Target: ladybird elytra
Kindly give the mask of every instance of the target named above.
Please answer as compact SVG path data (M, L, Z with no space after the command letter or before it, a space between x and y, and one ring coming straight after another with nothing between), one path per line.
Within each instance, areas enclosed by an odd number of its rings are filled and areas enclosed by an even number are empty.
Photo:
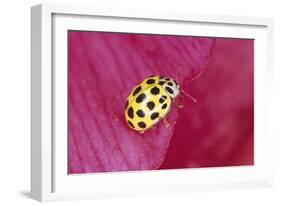
M172 78L156 76L150 76L134 87L128 97L126 101L125 110L125 116L127 124L132 129L136 131L142 132L152 127L156 124L162 119L166 122L165 118L170 111L173 100L177 97L180 92L180 87L178 83L174 80Z

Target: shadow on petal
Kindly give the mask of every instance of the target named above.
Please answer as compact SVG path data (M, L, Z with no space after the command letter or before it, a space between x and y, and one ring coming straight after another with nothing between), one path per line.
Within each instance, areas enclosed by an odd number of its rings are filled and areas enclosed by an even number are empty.
M212 57L206 68L206 71L201 75L199 79L186 86L185 89L198 98L198 104L193 104L186 101L186 105L180 113L164 163L159 168L164 169L189 168L204 167L227 166L250 165L254 165L254 71L254 40L232 39L221 39L217 38Z

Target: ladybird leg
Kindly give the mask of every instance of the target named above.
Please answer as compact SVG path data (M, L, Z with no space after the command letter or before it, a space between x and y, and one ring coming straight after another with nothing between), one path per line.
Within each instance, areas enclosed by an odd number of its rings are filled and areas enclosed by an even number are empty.
M181 96L178 97L180 98L176 98L175 103L176 106L180 109L184 107L183 100Z
M197 100L190 95L185 91L181 89L181 93L182 93L189 98L195 103L197 103Z
M169 124L166 118L163 118L163 122L165 127L168 128L169 126Z

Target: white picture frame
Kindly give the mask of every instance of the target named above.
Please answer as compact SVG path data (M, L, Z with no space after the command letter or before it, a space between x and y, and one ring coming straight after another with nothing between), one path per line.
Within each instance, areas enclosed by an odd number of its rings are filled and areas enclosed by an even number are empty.
M160 13L145 11L134 11L51 4L41 4L31 8L31 68L32 81L31 90L32 95L31 104L32 111L31 118L31 197L37 200L44 201L76 199L157 193L169 193L183 191L202 191L218 189L230 189L254 187L267 187L273 185L273 138L267 127L268 120L267 110L270 99L268 90L271 85L273 66L273 23L272 19L267 18L208 15L170 12ZM255 165L238 167L170 170L138 172L127 172L106 174L84 175L67 175L66 166L67 149L66 144L67 138L65 128L67 117L66 110L57 108L63 108L67 102L66 85L67 81L66 74L66 52L67 44L65 35L67 30L73 28L84 30L90 30L97 27L101 30L114 31L148 32L144 28L146 23L154 21L175 24L180 22L181 26L191 24L196 27L191 35L250 38L255 38L255 145ZM168 26L159 33L180 34L184 30L178 29L169 30ZM127 26L136 19L143 26L133 27ZM95 18L106 18L106 24L95 22ZM118 25L114 24L115 19L123 20L124 24ZM153 27L148 27L150 33L157 32ZM214 29L205 29L210 27Z

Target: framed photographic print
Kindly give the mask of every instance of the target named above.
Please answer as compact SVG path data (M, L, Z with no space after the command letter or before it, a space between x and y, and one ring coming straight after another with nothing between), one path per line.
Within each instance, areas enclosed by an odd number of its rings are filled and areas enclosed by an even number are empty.
M33 198L42 201L89 198L136 194L163 193L272 186L272 139L267 127L270 80L272 73L272 19L265 18L201 15L181 13L158 13L143 11L133 11L47 4L42 4L31 8L32 70L32 110L31 193Z

